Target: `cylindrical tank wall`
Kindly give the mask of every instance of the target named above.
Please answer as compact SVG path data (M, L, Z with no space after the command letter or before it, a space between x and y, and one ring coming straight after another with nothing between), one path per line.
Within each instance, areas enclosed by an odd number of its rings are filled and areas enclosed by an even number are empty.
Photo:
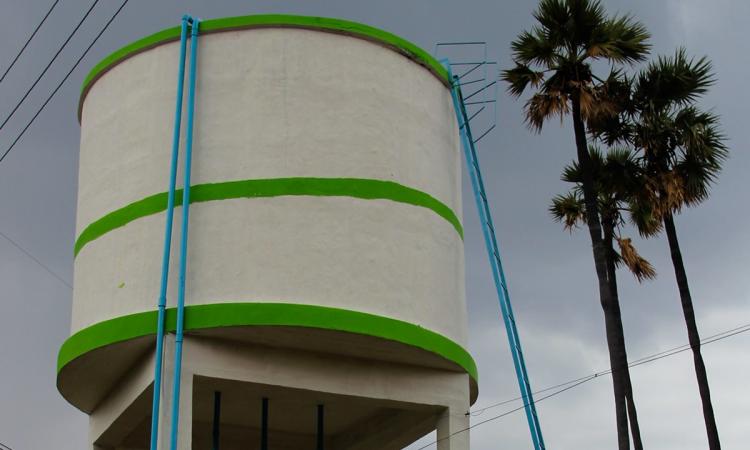
M412 324L466 347L467 339L461 218L460 151L451 97L443 79L413 59L379 42L315 29L275 27L223 31L200 36L192 182L196 202L191 206L186 305L257 303L319 306L370 314ZM168 41L116 63L91 85L83 100L72 335L112 319L155 309L159 283L165 206L179 43ZM169 299L175 299L178 246L173 244ZM175 220L175 243L180 233Z

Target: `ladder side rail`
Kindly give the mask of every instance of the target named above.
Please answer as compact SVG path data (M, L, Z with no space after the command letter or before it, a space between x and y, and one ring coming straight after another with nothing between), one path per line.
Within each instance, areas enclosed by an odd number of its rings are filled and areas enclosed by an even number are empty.
M535 449L544 450L544 445L541 439L541 432L523 360L523 354L519 352L520 348L520 343L512 313L508 311L507 291L504 274L500 265L500 257L488 204L472 138L458 83L459 79L455 77L451 91L465 155L470 174L477 207L482 224L482 228L489 259L507 333L514 365L522 396L526 400L524 406L530 431Z
M531 414L534 418L533 425L535 432L538 436L541 450L545 448L528 374L514 314L509 294L500 251L495 232L494 224L488 202L475 145L476 140L472 140L470 127L467 127L467 140L472 143L470 149L473 167L477 178L477 182L485 215L490 237L500 283L498 287L503 292L498 292L500 303L506 305L503 312L508 318L513 336L513 345L518 355L518 363L525 389L524 400L527 404ZM462 113L465 117L466 113L462 106ZM458 95L462 101L460 89Z

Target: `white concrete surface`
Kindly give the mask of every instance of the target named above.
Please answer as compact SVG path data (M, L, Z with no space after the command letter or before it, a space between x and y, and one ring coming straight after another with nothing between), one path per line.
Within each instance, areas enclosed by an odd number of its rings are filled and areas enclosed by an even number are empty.
M194 433L198 418L195 406L197 376L204 390L227 390L227 382L258 386L266 386L272 411L272 429L310 429L305 435L314 436L314 418L297 423L290 422L301 417L283 408L294 408L295 397L278 398L285 389L299 392L299 403L310 394L327 407L330 414L346 415L348 410L364 418L341 430L332 431L327 437L331 450L398 450L432 429L438 428L439 450L469 450L469 433L459 432L468 425L468 388L467 375L439 370L358 359L343 359L320 354L265 347L243 348L226 341L187 337L185 341L180 404L179 450L195 449L194 438L201 442L211 442L204 425ZM150 412L150 402L133 407L134 396L117 394L116 390L92 413L91 444L106 450L115 450L123 448L145 449L133 443L142 441L148 429L143 423ZM171 411L172 361L166 358L160 425L160 450L168 449ZM251 427L258 427L257 422L245 427L231 426L232 413L225 404L239 401L252 409L252 398L238 399L242 391L235 391L235 396L223 398L222 425L241 432L243 449L258 444L248 441L247 436L254 436ZM148 358L135 366L132 373L144 373L154 366ZM128 411L128 420L110 421L111 411ZM122 388L131 392L140 377L134 376L131 381L124 380ZM168 335L166 343L167 355L171 355L174 348L174 335ZM270 448L288 450L278 439ZM382 416L383 406L395 413ZM384 424L397 434L380 429ZM257 413L246 410L248 414L257 418Z
M460 218L460 160L456 129L449 92L435 75L401 54L369 41L325 32L296 29L255 29L204 35L200 40L193 183L276 177L352 177L391 180L427 192L450 206ZM188 303L255 301L311 303L365 311L418 323L466 346L466 322L463 277L463 243L449 223L428 209L383 200L367 201L352 198L286 197L221 201L192 205ZM98 218L133 201L166 190L173 110L177 44L172 42L137 55L113 67L91 87L83 107L77 232ZM158 290L164 214L136 220L87 244L76 258L72 332L111 317L153 309Z
M280 197L274 198L228 200L193 204L191 210L186 304L227 302L281 302L311 304L361 311L394 318L421 325L466 346L466 316L464 298L462 242L452 226L429 209L383 200L365 200L342 197ZM159 289L164 213L135 221L88 244L76 259L73 331L113 317L153 309ZM179 251L175 240L169 297L171 305L176 297Z
M449 91L431 72L397 52L369 41L325 32L296 29L256 29L202 35L199 46L193 183L201 183L245 179L301 176L369 178L395 181L431 194L461 215L458 135ZM166 190L173 121L178 43L170 43L133 56L112 68L93 84L84 102L82 118L77 232L108 212L152 194Z

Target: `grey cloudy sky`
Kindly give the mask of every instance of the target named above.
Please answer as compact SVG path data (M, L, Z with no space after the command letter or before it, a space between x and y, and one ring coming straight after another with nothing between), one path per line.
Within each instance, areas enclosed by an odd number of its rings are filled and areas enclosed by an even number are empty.
M72 273L79 131L76 114L79 87L87 71L106 54L146 34L177 24L183 12L206 18L272 12L338 17L363 22L394 32L429 50L439 41L485 40L503 68L510 66L509 41L531 25L536 0L474 1L175 1L132 0L0 168L0 232L13 239L70 284ZM533 135L522 125L521 103L500 92L499 129L484 141L480 151L533 387L542 388L608 368L608 361L589 245L584 233L568 234L551 221L546 211L550 198L567 187L559 180L560 169L575 155L570 124L549 123L541 135ZM684 212L677 222L702 334L707 336L750 322L750 294L747 189L750 155L744 147L750 139L746 111L750 98L745 82L749 65L745 28L750 6L745 0L606 0L609 12L631 12L644 22L653 34L654 54L668 53L683 45L692 54L711 56L719 81L702 103L720 113L733 153L711 199L700 208ZM64 401L55 389L55 358L69 327L71 290L0 236L0 441L16 450L85 448L87 418ZM685 353L632 369L645 447L666 450L707 448L690 354ZM464 185L468 301L470 317L470 348L479 366L480 392L477 408L517 396L517 387L468 184ZM640 251L656 265L660 278L640 286L625 274L621 274L621 297L629 355L633 359L683 344L687 341L665 240L638 242ZM610 378L604 376L537 405L549 449L614 449L615 437ZM726 449L747 448L750 395L749 332L704 347L721 439ZM4 117L82 15L90 1L64 0L0 89L0 116ZM104 1L98 7L18 113L0 133L0 148L3 152L120 2ZM0 1L0 69L4 69L53 0ZM472 449L531 448L523 413L515 413L472 429ZM519 405L513 402L473 417L473 423L498 415Z

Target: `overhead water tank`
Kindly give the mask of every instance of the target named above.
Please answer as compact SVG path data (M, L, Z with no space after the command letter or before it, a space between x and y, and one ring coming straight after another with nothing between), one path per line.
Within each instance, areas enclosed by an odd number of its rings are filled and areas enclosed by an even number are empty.
M201 448L198 443L209 439L210 392L224 392L222 425L234 431L222 434L227 450L257 438L259 402L265 397L271 406L272 449L299 448L315 435L313 407L326 404L326 448L400 448L435 427L443 438L468 424L464 414L477 395L477 369L467 349L459 137L445 69L425 51L390 33L360 24L335 19L272 15L207 20L201 23L198 54L185 322L184 396L179 448ZM156 328L156 304L159 288L178 60L179 27L153 34L115 52L94 67L84 84L79 107L81 137L71 336L62 344L58 360L58 388L67 401L90 415L92 448L146 448ZM178 246L173 244L167 329L174 331ZM441 441L440 449L469 448L465 432ZM165 364L170 364L172 346L168 335ZM376 431L387 422L389 432Z

